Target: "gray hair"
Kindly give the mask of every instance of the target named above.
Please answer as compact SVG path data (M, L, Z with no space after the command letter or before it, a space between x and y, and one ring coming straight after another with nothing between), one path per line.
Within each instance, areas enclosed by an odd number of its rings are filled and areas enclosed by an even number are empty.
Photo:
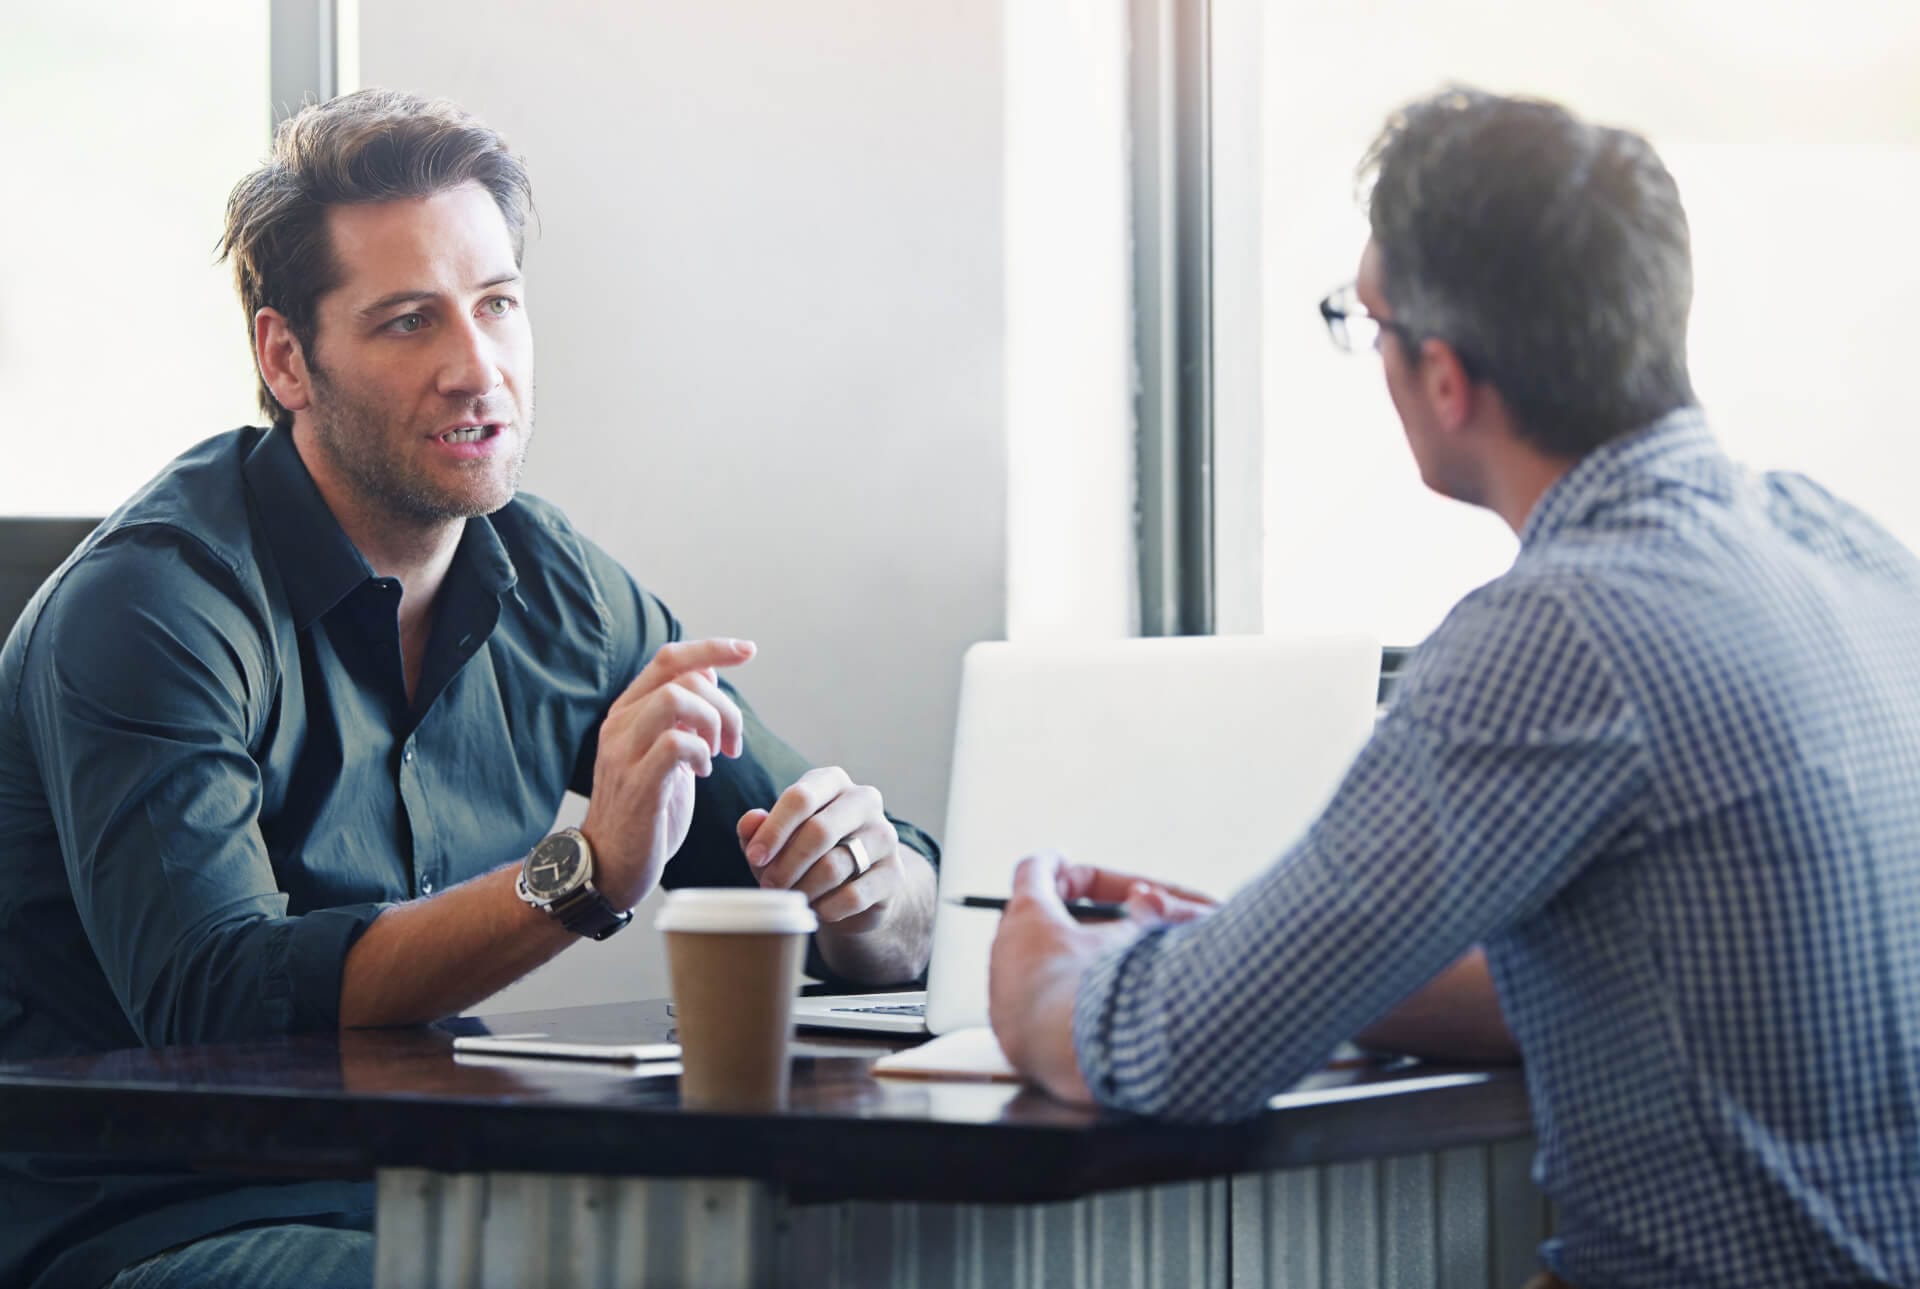
M1686 329L1692 294L1689 230L1676 184L1648 142L1633 132L1587 124L1553 103L1451 88L1408 105L1390 117L1360 167L1386 298L1407 336L1445 340L1461 357L1470 375L1498 389L1524 437L1552 456L1575 457L1694 401L1686 358Z

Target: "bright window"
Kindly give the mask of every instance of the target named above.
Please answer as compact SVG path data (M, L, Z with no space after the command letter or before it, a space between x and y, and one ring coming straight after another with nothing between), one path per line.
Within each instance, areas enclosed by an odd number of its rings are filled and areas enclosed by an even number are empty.
M7 178L0 220L0 475L0 515L99 515L116 506L177 452L208 435L258 420L244 322L226 268L213 262L225 199L233 184L265 155L269 139L267 5L215 0L146 5L110 0L63 0L60 4L10 5L0 40L0 139L7 141Z
M1351 278L1367 233L1353 169L1389 111L1450 81L1556 99L1587 119L1634 128L1650 138L1677 179L1693 230L1696 284L1690 343L1695 388L1727 450L1754 466L1800 469L1871 512L1911 546L1920 547L1920 440L1906 378L1920 344L1920 93L1920 7L1859 0L1498 0L1436 4L1428 0L1292 0L1265 10L1264 143L1265 623L1269 630L1355 627L1397 643L1417 643L1464 592L1502 572L1514 554L1515 539L1494 516L1426 493L1409 459L1375 358L1341 356L1327 343L1314 303L1330 288Z

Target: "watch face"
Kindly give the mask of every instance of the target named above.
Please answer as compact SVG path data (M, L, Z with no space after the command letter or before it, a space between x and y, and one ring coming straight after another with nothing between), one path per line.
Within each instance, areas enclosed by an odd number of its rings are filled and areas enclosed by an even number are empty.
M573 890L586 879L586 856L573 837L560 834L545 838L532 852L525 867L524 880L528 892L539 900L551 901Z

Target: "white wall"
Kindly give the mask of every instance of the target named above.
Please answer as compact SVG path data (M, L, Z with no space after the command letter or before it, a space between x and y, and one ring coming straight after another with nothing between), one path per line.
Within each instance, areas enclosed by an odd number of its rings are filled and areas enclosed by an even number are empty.
M892 809L938 832L943 819L959 657L968 643L1005 634L1006 486L1002 353L1000 9L977 1L701 0L700 4L420 0L361 8L360 82L448 95L500 130L531 167L540 222L526 260L537 349L537 427L526 487L553 500L666 600L694 632L753 637L763 653L738 679L765 718L805 753L881 786ZM491 1010L664 994L651 929L575 950L494 1001Z

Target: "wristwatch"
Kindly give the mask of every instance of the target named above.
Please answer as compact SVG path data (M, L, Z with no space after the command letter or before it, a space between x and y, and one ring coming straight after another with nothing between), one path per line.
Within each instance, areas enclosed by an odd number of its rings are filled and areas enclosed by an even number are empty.
M515 890L521 900L559 920L567 929L600 942L631 923L631 911L617 911L593 884L594 866L593 852L586 838L577 829L567 828L546 837L525 858Z

